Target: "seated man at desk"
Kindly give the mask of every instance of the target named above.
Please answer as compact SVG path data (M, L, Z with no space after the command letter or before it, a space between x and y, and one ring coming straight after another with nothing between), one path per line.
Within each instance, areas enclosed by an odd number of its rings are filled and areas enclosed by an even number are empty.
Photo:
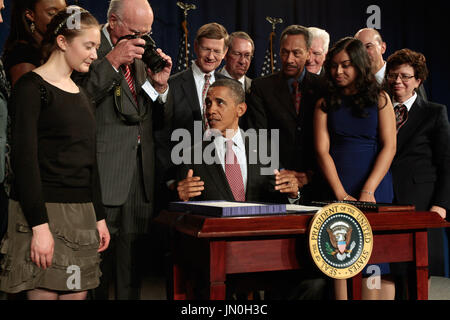
M210 140L202 142L201 149L195 146L187 150L189 154L201 151L203 161L191 161L194 157L187 157L188 161L179 166L178 175L180 180L177 189L179 197L182 201L195 200L257 201L262 202L286 202L289 197L291 204L300 198L297 181L293 174L283 170L264 171L257 148L260 144L255 141L261 139L255 134L251 135L243 132L238 125L239 120L246 112L245 94L239 82L231 79L220 79L213 83L208 90L206 98L206 114L209 126ZM278 152L272 152L272 156L278 156Z
M271 168L264 167L263 162L267 165L267 156L258 153L262 148L259 142L263 141L271 145L271 156L278 157L277 147L264 140L264 133L257 133L250 130L244 133L240 130L238 125L239 119L246 111L245 95L241 84L234 79L219 79L211 85L206 96L206 113L209 126L215 137L212 141L203 141L199 151L203 151L201 163L185 164L180 165L178 175L180 180L177 187L179 198L184 201L195 200L257 201L262 202L294 202L300 198L296 176L285 170L271 169L278 166L271 164ZM284 282L277 278L278 289L269 292L269 299L323 299L326 290L324 278L315 267L304 268L299 278L292 278ZM209 161L208 154L212 154L215 161ZM278 163L274 157L270 160ZM258 151L257 161L254 160Z

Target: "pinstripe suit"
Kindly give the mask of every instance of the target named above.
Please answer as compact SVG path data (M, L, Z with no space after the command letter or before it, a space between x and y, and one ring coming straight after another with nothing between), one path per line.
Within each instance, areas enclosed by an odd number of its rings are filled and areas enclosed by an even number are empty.
M117 286L116 297L120 299L139 299L140 278L137 269L140 265L137 246L143 244L139 239L148 232L153 209L155 169L154 131L163 127L165 122L165 109L163 104L151 100L141 87L146 80L147 76L144 63L137 59L131 68L134 79L137 98L137 104L132 94L122 71L117 72L105 57L112 49L111 45L103 31L101 37L101 45L98 51L98 59L91 65L89 73L75 76L75 80L91 94L97 105L97 155L102 194L102 201L106 208L108 227L112 236L112 243L115 249L110 248L106 253L102 265L102 271L104 275L99 293L95 298L107 299L107 278L114 264L117 264ZM148 110L146 118L137 124L127 124L119 116L115 108L114 95L115 89L119 84L122 90L122 113L135 115L143 113L144 107ZM140 144L137 143L140 136Z

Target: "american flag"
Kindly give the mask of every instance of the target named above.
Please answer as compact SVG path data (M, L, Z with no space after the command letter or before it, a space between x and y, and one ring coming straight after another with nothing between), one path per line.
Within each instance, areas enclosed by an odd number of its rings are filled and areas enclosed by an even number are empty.
M280 71L280 68L278 67L277 54L275 53L273 53L273 61L274 69L272 73L271 60L271 51L269 46L266 50L262 67L261 72L261 76L264 76L272 74L274 72ZM270 47L270 42L269 45Z
M189 68L189 64L193 59L193 57L190 51L190 45L188 42L187 47L187 53L186 50L186 43L185 36L183 33L180 40L178 51L178 54L176 62L176 67L173 69L175 74L176 73L185 70ZM188 61L186 61L186 56L188 57Z

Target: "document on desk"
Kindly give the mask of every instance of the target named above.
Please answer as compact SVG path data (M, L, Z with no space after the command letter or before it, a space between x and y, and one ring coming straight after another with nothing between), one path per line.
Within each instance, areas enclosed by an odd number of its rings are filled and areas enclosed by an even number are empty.
M277 215L286 214L286 204L259 203L257 202L243 202L221 201L188 201L186 202L170 202L168 209L171 211L175 211L188 212L193 214L210 215L210 216L223 217L250 216L259 215Z
M321 207L313 206L298 205L292 204L288 204L287 206L286 204L287 213L314 213L321 209Z

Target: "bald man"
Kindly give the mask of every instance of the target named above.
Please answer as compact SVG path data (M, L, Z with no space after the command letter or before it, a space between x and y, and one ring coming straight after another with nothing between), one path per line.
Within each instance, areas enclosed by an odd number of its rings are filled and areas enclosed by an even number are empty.
M90 92L97 104L97 156L103 203L106 209L108 226L111 236L111 246L102 257L101 267L102 271L101 285L94 293L94 299L108 299L108 283L115 280L115 299L140 299L141 276L145 249L142 245L149 231L150 221L154 205L155 156L154 137L168 119L170 111L164 104L168 91L168 80L172 64L171 59L158 48L158 53L167 63L163 70L155 74L142 61L144 40L139 37L150 34L155 16L147 0L111 0L107 16L109 22L102 28L101 43L98 53L98 60L93 63L88 74L78 76L77 81ZM120 39L127 35L132 35L133 39Z
M372 64L372 73L374 74L377 81L380 85L383 82L385 73L386 63L383 58L383 54L385 53L386 49L386 43L382 39L381 35L376 29L370 28L365 28L360 30L355 34L355 38L361 41L365 47L367 51Z

